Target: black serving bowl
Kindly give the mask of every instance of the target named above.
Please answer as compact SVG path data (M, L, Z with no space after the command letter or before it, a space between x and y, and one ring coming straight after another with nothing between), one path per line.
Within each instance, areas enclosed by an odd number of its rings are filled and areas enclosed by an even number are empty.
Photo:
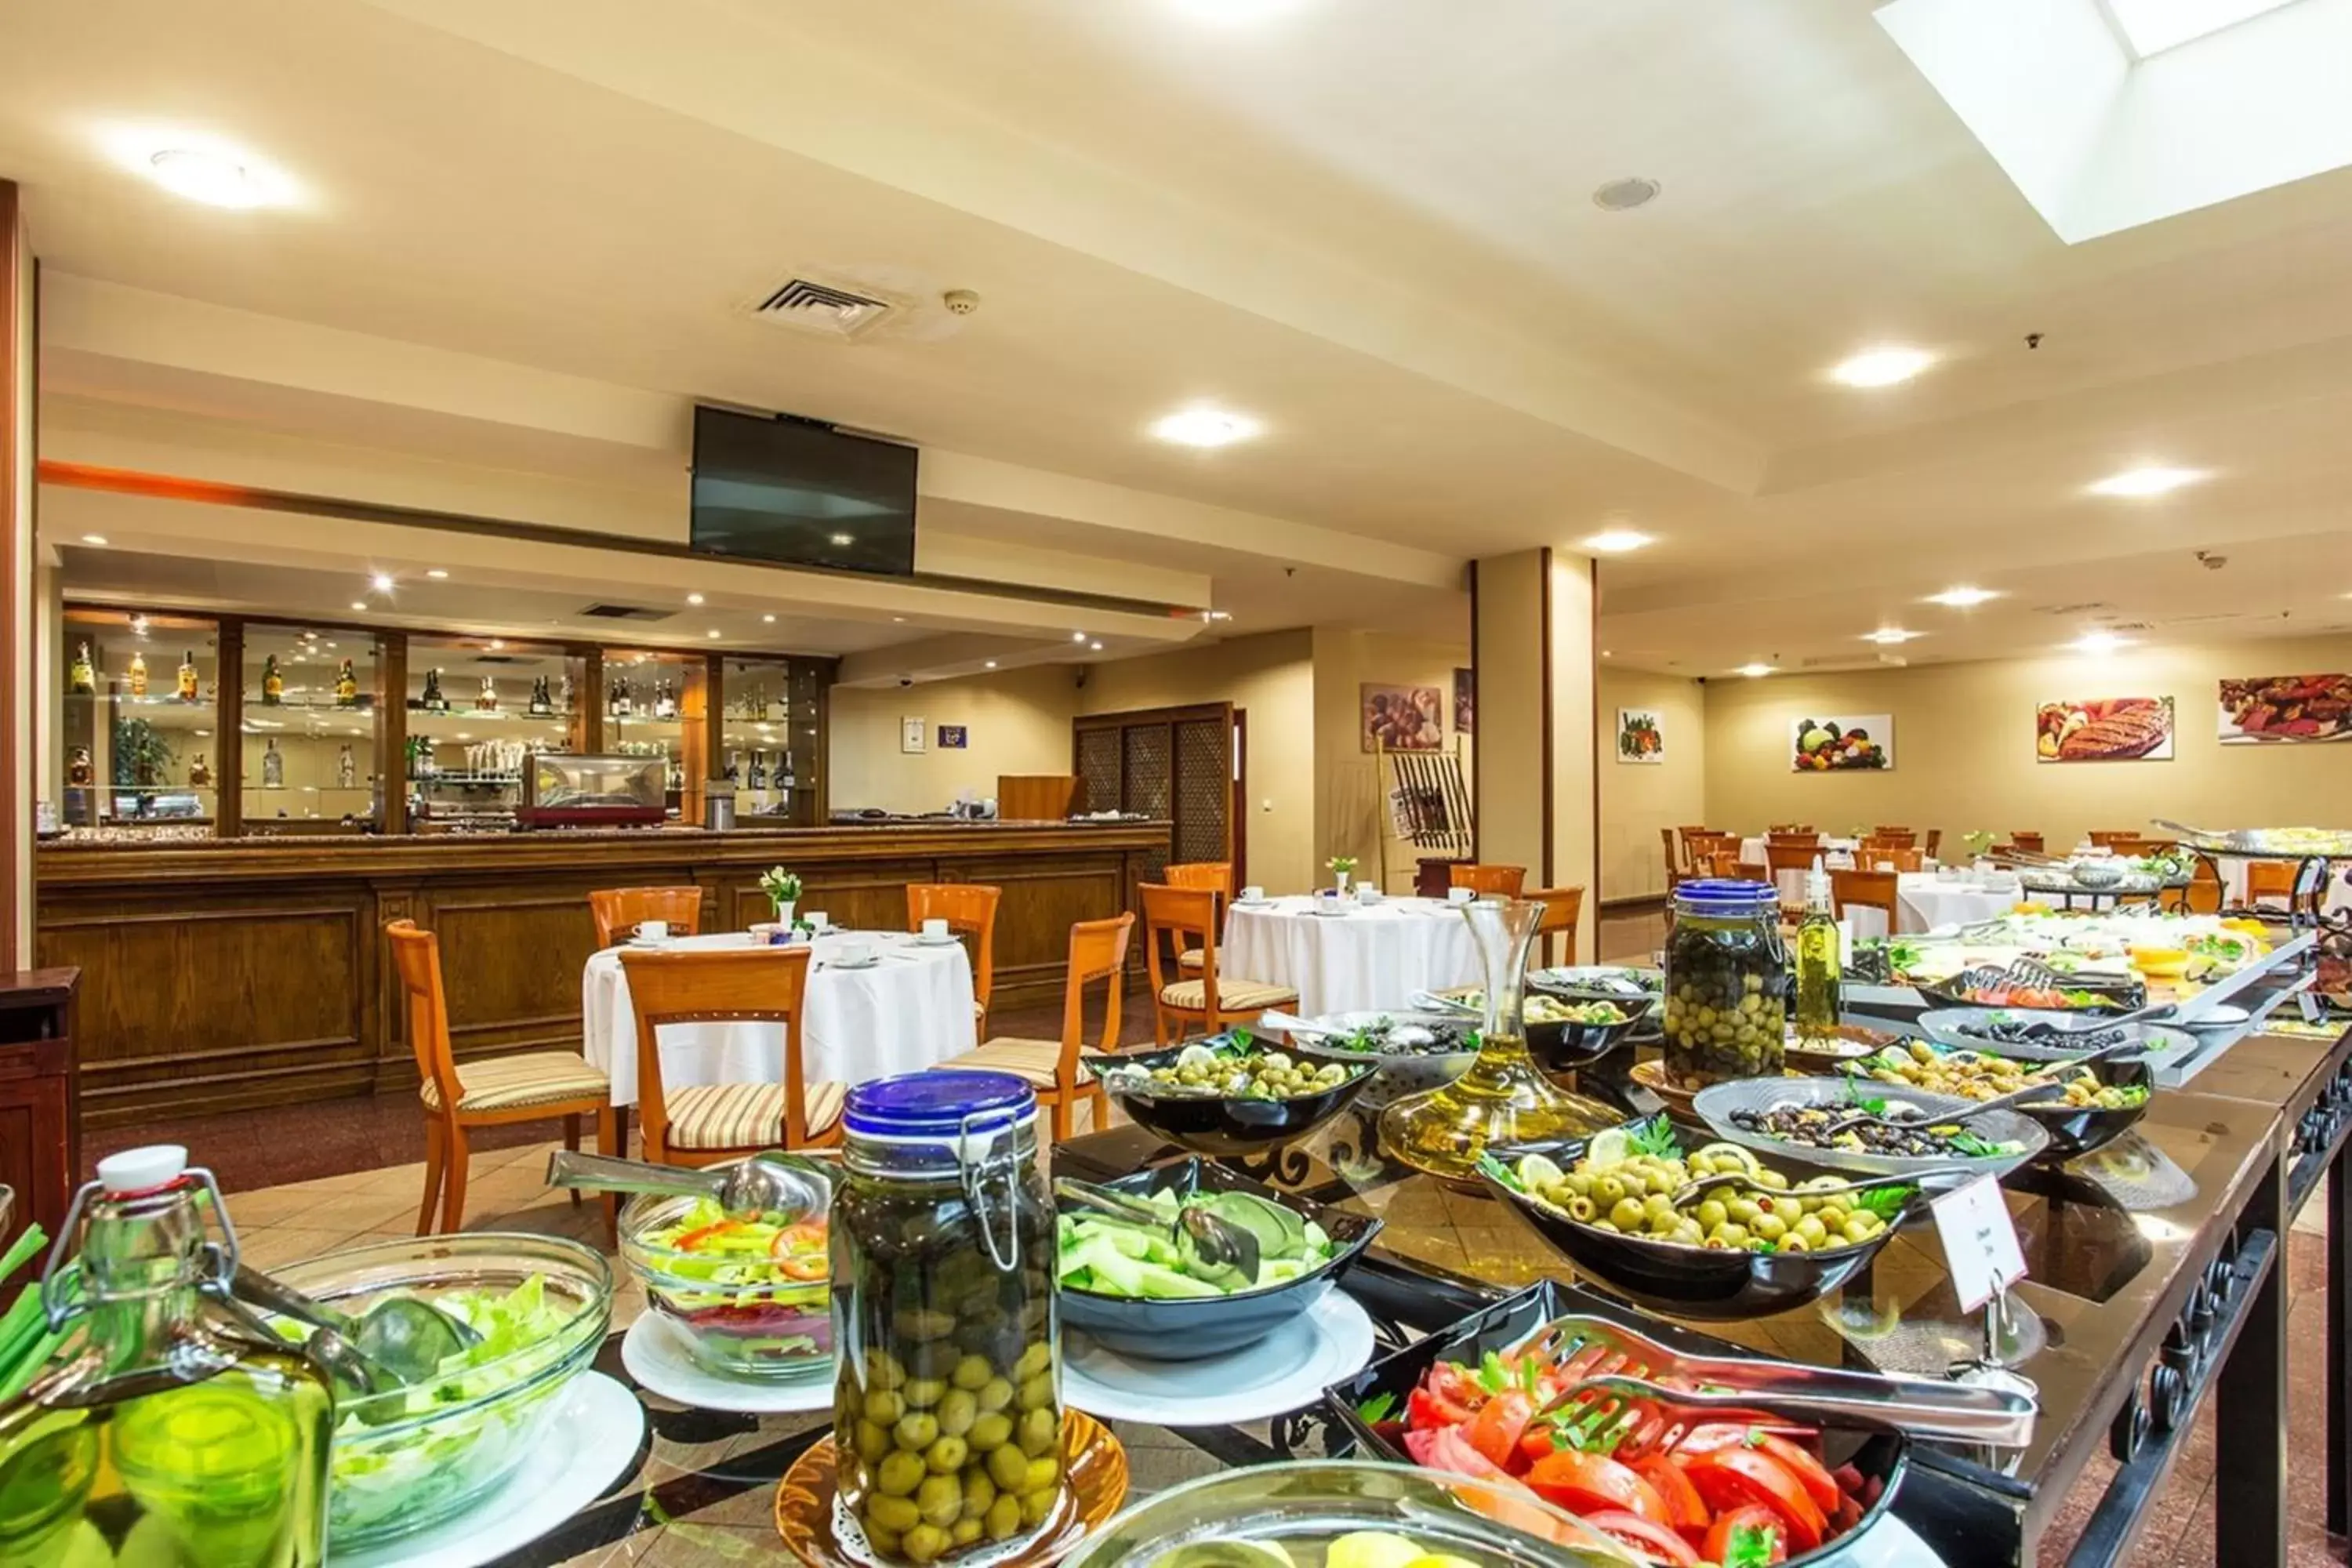
M1523 1005L1523 1027L1529 1055L1538 1067L1550 1073L1564 1073L1590 1066L1632 1037L1655 1009L1638 1001L1612 997L1584 997L1581 1001L1607 1001L1630 1016L1612 1024L1589 1024L1566 1021L1537 1022L1525 1020ZM1482 1015L1458 998L1440 992L1433 997L1453 1012L1476 1018ZM1533 1001L1539 993L1531 992L1527 1000Z
M1638 1305L1680 1317L1706 1321L1738 1321L1771 1315L1810 1304L1839 1288L1867 1266L1903 1224L1927 1212L1927 1196L1915 1188L1899 1213L1871 1240L1821 1252L1769 1253L1696 1247L1625 1235L1577 1221L1482 1172L1481 1181L1584 1275ZM1822 1174L1844 1182L1856 1177L1792 1155L1759 1156L1796 1183ZM1566 1144L1556 1163L1569 1169L1589 1141ZM1628 1131L1664 1120L1664 1116L1625 1123ZM1885 1184L1904 1184L1892 1177Z
M1352 1435L1368 1457L1407 1465L1412 1463L1402 1445L1402 1415L1410 1394L1436 1363L1448 1361L1476 1366L1487 1352L1511 1351L1558 1317L1572 1314L1611 1319L1686 1354L1741 1357L1754 1352L1639 1314L1594 1294L1547 1279L1370 1364L1352 1377L1325 1390L1325 1402L1339 1423ZM1907 1472L1910 1439L1899 1431L1868 1431L1831 1427L1822 1430L1824 1462L1832 1468L1851 1463L1874 1495L1856 1525L1811 1552L1788 1559L1788 1568L1801 1568L1838 1554L1876 1524L1889 1508Z
M1157 1361L1190 1361L1224 1353L1258 1342L1312 1308L1373 1240L1384 1225L1380 1218L1349 1214L1267 1187L1196 1155L1096 1184L1141 1199L1162 1190L1184 1198L1197 1192L1243 1192L1285 1207L1318 1225L1336 1245L1332 1258L1318 1268L1279 1285L1223 1297L1171 1300L1138 1300L1062 1287L1058 1290L1062 1324L1080 1329L1119 1354ZM1088 1213L1083 1205L1063 1201L1062 1213Z
M1284 1100L1155 1093L1144 1089L1122 1086L1118 1077L1104 1077L1119 1068L1156 1068L1173 1066L1183 1050L1197 1046L1215 1047L1235 1043L1228 1033L1146 1051L1084 1055L1081 1059L1134 1122L1173 1144L1196 1153L1216 1156L1248 1154L1303 1139L1321 1127L1361 1094L1378 1068L1370 1061L1354 1065L1349 1078L1329 1089ZM1261 1050L1280 1048L1252 1040Z
M2059 1163L2095 1150L2123 1134L2144 1117L2156 1089L2155 1069L2144 1058L2110 1058L2087 1067L2104 1086L2145 1088L2150 1092L2136 1104L2114 1109L2072 1108L2053 1104L2025 1104L2016 1108L2049 1132L2050 1147L2038 1158L2041 1163Z

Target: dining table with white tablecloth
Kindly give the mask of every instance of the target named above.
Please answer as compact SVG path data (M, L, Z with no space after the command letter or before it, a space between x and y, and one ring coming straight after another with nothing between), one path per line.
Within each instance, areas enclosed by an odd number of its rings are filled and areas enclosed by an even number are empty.
M1433 900L1389 897L1367 905L1356 900L1293 896L1249 903L1235 900L1229 908L1218 956L1220 973L1293 988L1298 993L1301 1016L1360 1010L1402 1009L1415 990L1438 990L1482 983L1483 971L1468 921L1458 905Z
M929 943L908 932L848 932L836 928L814 939L801 1021L804 1080L852 1083L926 1068L978 1045L972 970L963 944L955 940ZM713 1083L783 1083L783 1026L747 1022L665 1026L659 1041L665 1089ZM583 1048L587 1060L609 1073L614 1105L632 1106L639 1100L636 1027L617 947L592 954L583 972ZM655 945L667 951L750 948L756 940L747 932L674 938ZM844 958L859 942L874 954L870 965L852 968Z
M1896 897L1898 931L1908 933L1928 931L1943 926L1969 924L2006 915L2023 895L2018 879L2011 874L1961 872L1955 875L1924 871L1898 873Z

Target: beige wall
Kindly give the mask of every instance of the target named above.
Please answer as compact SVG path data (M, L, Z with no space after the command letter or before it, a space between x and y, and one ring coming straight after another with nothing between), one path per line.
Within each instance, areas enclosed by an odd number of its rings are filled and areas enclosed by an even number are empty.
M1601 815L1599 897L1604 900L1658 896L1665 891L1664 861L1658 829L1706 823L1706 713L1704 698L1707 689L1686 678L1614 668L1603 663L1599 679L1595 727ZM1644 709L1658 714L1666 746L1662 763L1639 764L1621 763L1616 758L1616 722L1620 709Z
M1095 713L1228 700L1246 712L1246 879L1278 893L1306 890L1321 880L1321 858L1315 854L1316 700L1312 633L1303 629L1226 640L1195 649L1087 667L1087 686L1076 694L1079 713Z
M1948 847L1968 829L2038 830L2058 849L2093 827L2143 828L2157 816L2200 826L2352 825L2352 743L2222 747L2216 739L2219 678L2352 668L2352 636L2123 650L2104 658L2071 655L1836 675L1711 681L1706 689L1706 818L1711 826L1753 833L1771 820L1811 821L1825 833L1883 821L1944 829ZM2035 761L2033 715L2042 700L2168 694L2176 700L2175 761L2048 765ZM1894 715L1897 765L1886 774L1796 774L1788 767L1789 725L1795 718L1872 712Z
M1071 720L1076 710L1074 666L1053 665L905 688L835 688L830 692L830 802L835 809L876 807L898 812L944 808L966 786L980 797L992 796L1002 773L1066 773L1071 768ZM928 750L919 755L900 752L900 719L918 715L925 721ZM941 724L965 726L969 743L965 750L940 750L936 742Z
M1410 892L1419 850L1393 835L1379 757L1363 750L1360 689L1365 683L1436 688L1440 694L1445 745L1463 761L1466 784L1471 780L1474 742L1453 730L1453 671L1471 663L1466 641L1431 640L1318 627L1313 633L1316 721L1316 864L1319 867L1335 856L1347 855L1358 860L1357 877L1370 880L1381 872L1382 846L1387 845L1388 891Z

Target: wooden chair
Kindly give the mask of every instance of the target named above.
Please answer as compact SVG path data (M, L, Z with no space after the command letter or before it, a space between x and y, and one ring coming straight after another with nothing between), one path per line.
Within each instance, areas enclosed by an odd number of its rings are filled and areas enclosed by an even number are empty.
M2045 853L2043 835L2039 832L2027 832L2012 830L2010 837L2010 846L2015 849L2037 855Z
M1873 830L1874 836L1885 837L1914 837L1915 830L1906 825L1876 825Z
M1842 920L1852 906L1879 909L1885 914L1887 934L1897 931L1897 873L1870 869L1839 869L1830 870L1832 913Z
M2174 908L2188 913L2218 913L2226 902L2226 889L2211 860L2200 856L2196 859L2189 887L2169 892L2168 896Z
M582 1118L594 1117L599 1152L618 1155L617 1121L607 1073L570 1052L535 1052L457 1063L451 1048L436 936L405 919L388 922L385 932L405 1002L405 1027L421 1072L420 1096L426 1121L426 1172L416 1231L419 1236L462 1226L469 1158L468 1131L471 1128L562 1118L566 1148L579 1149ZM608 1231L616 1206L606 1203Z
M2086 836L2090 844L2095 847L2109 847L2118 840L2132 840L2140 837L2137 830L2090 830Z
M1221 922L1234 895L1233 870L1230 862L1200 862L1170 865L1162 871L1166 885L1192 889L1207 889L1219 896L1217 914ZM1198 949L1191 949L1178 954L1178 967L1183 973L1198 973L1202 966L1202 952Z
M1874 845L1895 848L1911 848L1916 846L1916 836L1911 829L1891 829L1880 828L1864 837L1861 842L1865 845Z
M1931 859L1939 859L1942 831L1939 827L1927 830L1923 847L1925 858Z
M1214 1034L1224 1026L1225 1018L1296 1005L1298 994L1290 987L1220 975L1214 894L1209 890L1180 889L1161 884L1140 884L1139 888L1147 941L1146 964L1154 1001L1154 1039L1161 1046L1169 1043L1167 1021L1171 1016L1182 1022L1200 1021L1202 1033ZM1202 952L1202 966L1198 977L1170 978L1175 973L1174 955L1195 944ZM1172 943L1163 966L1163 937Z
M1773 835L1787 834L1813 834L1815 830L1813 825L1791 823L1768 825L1767 834L1768 837Z
M1736 863L1743 842L1738 834L1700 832L1691 835L1685 841L1691 866L1695 873L1702 864L1711 864L1716 858L1728 852Z
M925 919L944 918L951 933L974 938L972 959L976 1037L985 1038L987 1016L992 991L992 931L1003 890L998 887L974 884L910 884L907 887L908 931L919 932Z
M1781 879L1784 873L1809 873L1814 860L1821 853L1816 844L1788 844L1773 838L1767 844L1767 861L1770 875L1765 879L1774 884L1784 913L1801 913L1803 905L1802 886L1792 894Z
M1801 849L1809 856L1821 850L1820 836L1810 831L1802 832L1774 832L1767 834L1768 847Z
M1678 884L1687 864L1686 858L1678 853L1675 829L1663 826L1659 829L1663 845L1666 890L1671 894Z
M2176 847L2176 840L2134 836L2110 836L2105 844L2115 856L2126 858L2143 858L2168 851Z
M698 934L704 891L698 886L614 889L593 890L588 896L599 949L608 948L627 938L641 922L651 920L666 921L672 934Z
M1013 1037L991 1039L974 1050L937 1065L942 1068L1003 1071L1023 1078L1035 1089L1040 1104L1051 1108L1053 1138L1060 1142L1075 1135L1075 1108L1081 1096L1091 1096L1090 1131L1102 1131L1108 1124L1108 1098L1099 1084L1082 1081L1079 1056L1085 1042L1084 990L1094 980L1107 980L1105 1018L1097 1049L1112 1053L1119 1045L1122 981L1135 916L1124 913L1111 919L1077 922L1071 929L1061 1037L1058 1041Z
M1775 879L1769 867L1738 859L1737 850L1728 853L1732 867L1730 873L1737 879L1759 883L1773 883Z
M1457 862L1449 867L1450 887L1473 889L1479 896L1499 895L1514 899L1520 897L1526 872L1525 867L1497 864L1487 865Z
M1578 930L1585 888L1579 886L1566 888L1528 889L1523 897L1544 906L1538 928L1538 964L1553 963L1553 935L1565 934L1566 963L1576 963Z
M1923 851L1913 847L1865 845L1854 857L1858 869L1879 869L1890 865L1895 872L1916 872L1922 869Z
M1694 840L1703 837L1725 837L1715 830L1701 825L1685 825L1674 829L1681 846L1678 864L1687 871L1697 864L1693 852Z
M2246 864L2246 903L2250 906L2261 905L2265 899L2275 899L2283 906L2290 904L2293 898L2297 865L2293 862L2279 860L2252 860ZM2210 863L2200 857L2200 867Z
M643 1159L658 1163L701 1167L741 1158L763 1149L822 1146L836 1142L847 1086L835 1081L805 1081L801 1020L812 949L805 945L698 951L622 950L620 958L635 1026ZM776 1023L784 1029L782 1082L703 1085L667 1089L662 1075L657 1030L666 1024Z

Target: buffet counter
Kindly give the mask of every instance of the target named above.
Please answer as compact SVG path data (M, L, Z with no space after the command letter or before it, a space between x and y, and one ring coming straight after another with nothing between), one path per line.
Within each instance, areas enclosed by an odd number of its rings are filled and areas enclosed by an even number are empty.
M994 936L994 1002L999 1008L1059 998L1071 923L1134 908L1133 889L1168 859L1168 823L949 823L714 832L688 828L51 846L37 852L37 963L81 969L82 1111L89 1127L372 1091L411 1091L417 1080L379 929L404 917L439 933L451 1038L459 1057L581 1047L581 970L594 943L586 895L597 887L697 884L705 890L704 930L742 929L769 914L758 876L779 864L803 878L803 910L824 910L837 925L903 930L908 882L981 881L1004 889Z

